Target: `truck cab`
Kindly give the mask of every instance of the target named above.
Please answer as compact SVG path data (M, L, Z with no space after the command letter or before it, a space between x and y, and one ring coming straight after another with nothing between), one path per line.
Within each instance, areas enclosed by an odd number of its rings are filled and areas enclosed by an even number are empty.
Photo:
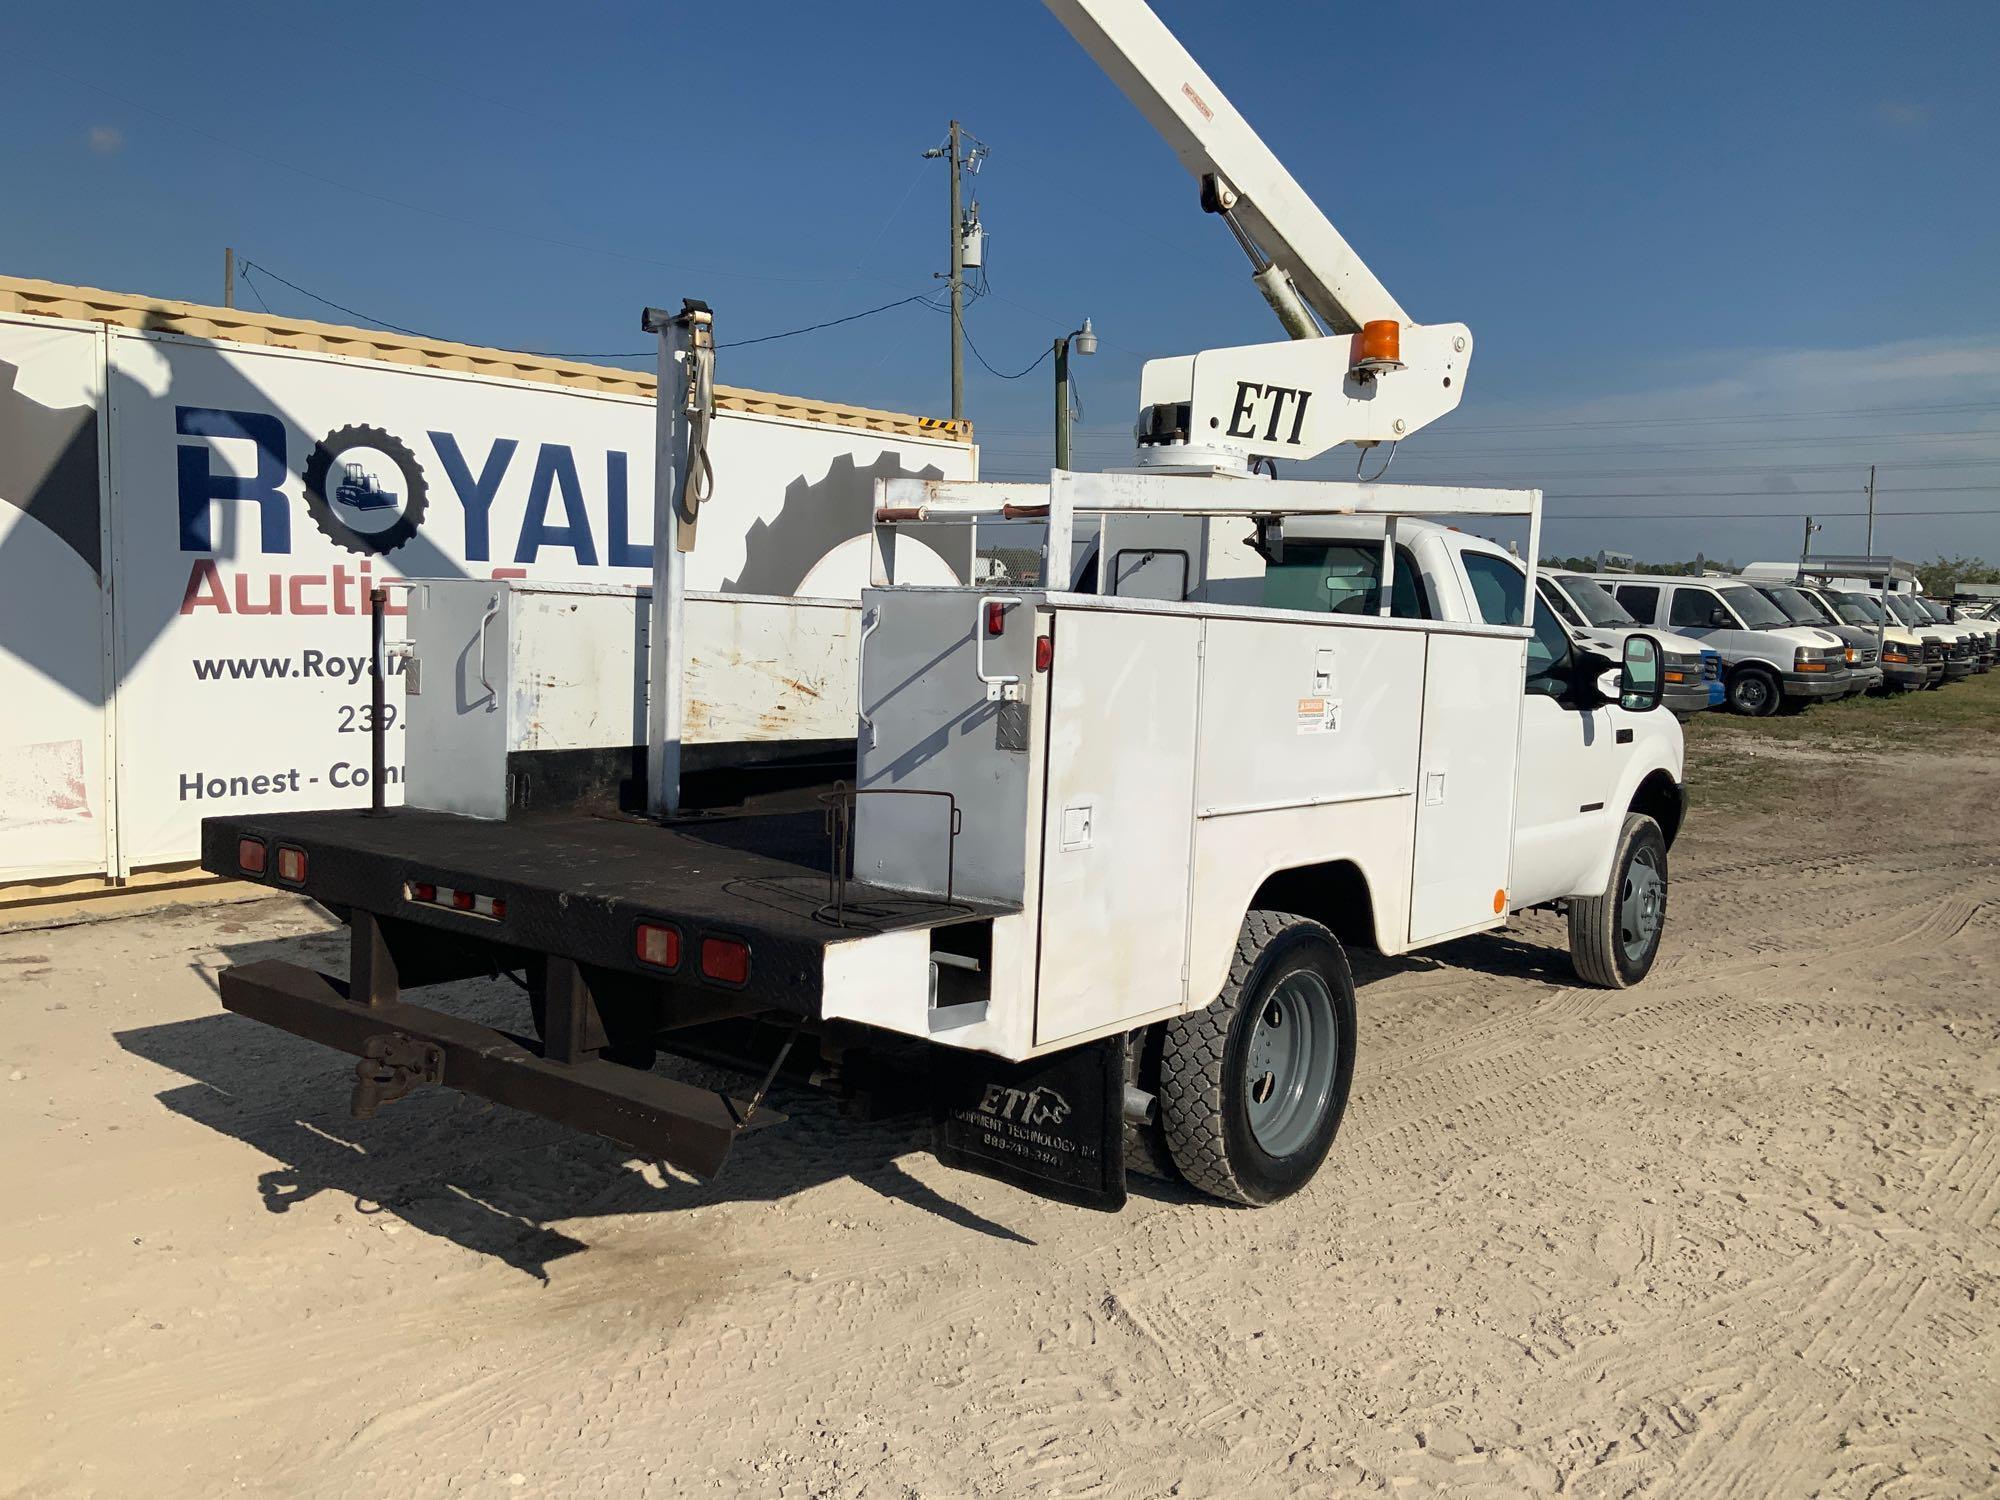
M1826 631L1794 624L1753 586L1735 578L1698 578L1674 575L1593 574L1638 622L1691 636L1719 653L1723 666L1726 701L1732 712L1755 717L1847 696L1850 680L1844 641Z

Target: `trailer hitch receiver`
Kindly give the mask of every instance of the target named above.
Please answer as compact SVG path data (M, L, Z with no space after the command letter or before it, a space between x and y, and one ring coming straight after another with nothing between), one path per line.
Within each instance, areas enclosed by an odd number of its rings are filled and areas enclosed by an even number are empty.
M440 1047L402 1034L386 1033L368 1037L355 1068L356 1079L351 1100L352 1118L373 1119L381 1104L401 1098L419 1083L440 1083L443 1075L443 1052Z

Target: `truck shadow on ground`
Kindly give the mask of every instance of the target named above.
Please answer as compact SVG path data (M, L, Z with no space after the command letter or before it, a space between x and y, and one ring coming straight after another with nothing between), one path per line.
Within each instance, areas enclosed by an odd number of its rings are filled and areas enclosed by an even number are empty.
M155 1096L172 1112L243 1142L278 1164L259 1174L256 1187L268 1212L282 1214L322 1194L337 1194L363 1216L389 1212L403 1222L546 1281L551 1263L592 1248L573 1232L576 1220L685 1212L719 1202L774 1202L844 1178L966 1230L1026 1245L1029 1237L946 1197L904 1169L898 1159L928 1147L928 1120L914 1115L871 1121L847 1119L834 1101L810 1089L774 1086L770 1103L790 1117L783 1125L743 1136L720 1176L708 1185L636 1161L630 1150L523 1113L441 1089L422 1087L366 1122L349 1117L351 1059L242 1017L225 1013L114 1033L124 1050L192 1080ZM433 991L442 1007L504 1029L526 1028L526 1007L520 992L500 981L475 981ZM347 935L335 933L233 946L230 963L276 958L341 972ZM723 1081L717 1070L705 1070L702 1081Z

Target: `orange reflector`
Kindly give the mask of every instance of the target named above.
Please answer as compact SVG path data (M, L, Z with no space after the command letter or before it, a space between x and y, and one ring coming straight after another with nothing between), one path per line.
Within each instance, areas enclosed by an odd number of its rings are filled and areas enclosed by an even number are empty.
M1400 361L1400 324L1394 319L1381 319L1365 322L1361 335L1360 357L1362 361L1383 361L1393 363Z
M639 923L635 936L635 955L640 962L656 967L667 969L678 968L681 956L681 940L679 931L674 927L649 923Z
M267 847L263 841L250 838L244 838L239 841L239 867L242 872L250 874L263 874L267 866Z
M1506 909L1506 893L1504 889L1500 889L1495 892L1493 903L1494 914L1504 914Z
M303 850L289 846L279 846L276 852L276 875L279 880L291 884L302 884L306 878L307 856Z
M748 945L735 939L709 937L703 939L701 947L701 971L707 979L726 984L739 985L747 982L750 959Z

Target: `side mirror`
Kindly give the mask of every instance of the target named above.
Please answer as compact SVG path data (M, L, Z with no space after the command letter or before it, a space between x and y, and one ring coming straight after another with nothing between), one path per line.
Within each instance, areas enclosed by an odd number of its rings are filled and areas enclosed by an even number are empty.
M1664 685L1660 646L1650 635L1636 633L1625 637L1618 695L1619 705L1630 712L1647 712L1659 707Z
M1723 609L1719 606L1715 606L1711 611L1707 623L1710 628L1728 628L1730 624L1729 618Z

